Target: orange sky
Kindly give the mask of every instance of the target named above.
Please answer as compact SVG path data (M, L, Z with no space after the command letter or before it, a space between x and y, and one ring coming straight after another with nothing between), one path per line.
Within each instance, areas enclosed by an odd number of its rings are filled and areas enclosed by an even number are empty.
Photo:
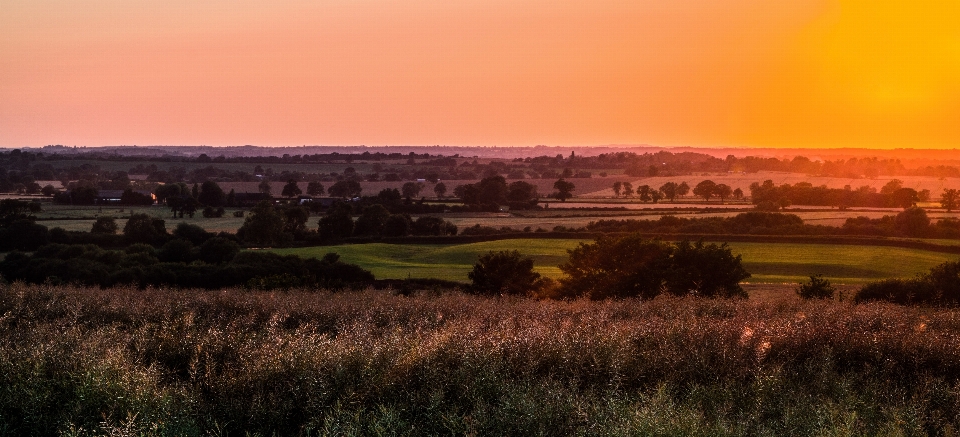
M2 0L0 19L0 146L159 144L172 145L556 145L647 144L667 146L862 147L960 148L960 1L800 0L535 0L278 0L270 2L247 0Z

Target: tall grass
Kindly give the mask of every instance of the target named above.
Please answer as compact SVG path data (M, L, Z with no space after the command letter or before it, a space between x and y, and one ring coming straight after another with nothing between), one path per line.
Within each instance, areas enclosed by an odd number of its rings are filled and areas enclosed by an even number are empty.
M334 294L320 291L269 292L173 290L95 289L14 284L0 290L0 435L400 435L748 435L951 434L960 423L960 312L879 304L856 305L830 302L756 302L664 298L651 301L565 302L483 298L453 292L402 297L372 290Z

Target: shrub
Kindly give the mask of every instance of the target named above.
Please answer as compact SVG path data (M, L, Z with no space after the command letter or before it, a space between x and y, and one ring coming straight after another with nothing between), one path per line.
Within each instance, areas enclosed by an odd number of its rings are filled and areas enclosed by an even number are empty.
M93 224L90 232L96 234L116 234L118 227L113 217L99 217Z
M810 281L806 283L800 283L796 291L797 295L803 299L830 299L834 297L835 289L831 284L829 280L825 279L819 274L810 276Z

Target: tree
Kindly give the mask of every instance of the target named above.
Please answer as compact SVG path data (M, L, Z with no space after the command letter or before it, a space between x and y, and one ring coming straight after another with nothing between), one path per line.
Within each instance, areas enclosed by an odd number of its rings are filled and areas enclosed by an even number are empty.
M926 235L929 231L931 221L924 209L915 206L906 209L895 216L894 221L896 229L903 234L907 236L920 237Z
M355 224L354 231L354 235L362 236L367 235L372 235L376 236L380 235L387 220L390 216L389 210L381 204L375 204L365 208L362 213L358 218Z
M92 227L90 232L96 234L108 234L112 235L117 233L118 227L113 217L99 217L94 223Z
M412 219L407 214L394 214L389 216L384 224L382 231L382 235L385 237L398 237L410 235L412 228Z
M299 187L297 181L290 179L284 186L281 191L281 195L288 198L290 198L301 195L302 191Z
M424 184L419 182L407 182L402 185L401 190L403 197L408 198L413 198L418 197L420 193L424 187Z
M157 186L154 190L154 194L156 197L158 202L165 203L169 198L181 196L189 195L189 190L185 183L171 183Z
M541 280L540 274L533 271L534 262L532 258L522 256L517 250L511 251L491 251L479 257L468 277L472 282L474 291L481 294L494 295L506 294L513 295L521 295L530 293L538 288Z
M685 181L680 183L677 187L677 191L676 192L679 197L683 197L687 195L689 193L690 189L689 185Z
M205 206L218 207L223 206L225 203L226 197L224 192L220 186L214 181L205 181L201 185L197 199L201 205Z
M943 208L950 212L960 206L960 190L954 189L945 189L941 196L940 203L942 208Z
M903 186L903 181L898 179L893 179L886 184L881 188L880 193L886 195L890 195L904 187Z
M362 192L362 188L359 182L354 180L344 180L337 182L328 189L328 194L333 197L346 198L351 198L359 196Z
M642 185L637 188L637 192L640 198L641 202L646 203L652 199L651 194L651 187L647 185Z
M624 181L622 190L624 198L625 197L629 197L633 195L634 191L631 183L627 182L625 182Z
M180 195L178 196L168 197L166 200L167 204L171 209L174 215L174 218L177 218L178 214L181 219L186 214L192 218L200 204L199 201L191 196L187 195Z
M268 179L262 179L260 183L258 185L258 191L262 193L270 196L272 189L271 185Z
M164 220L158 218L154 218L144 213L131 214L122 230L124 235L131 243L141 243L152 244L159 243L167 234Z
M624 237L602 236L590 244L581 243L574 249L568 250L569 260L558 267L565 275L561 280L561 295L571 298L584 297L596 299L632 297L652 298L661 293L666 274L669 270L672 249L668 244L658 240L646 240L637 234Z
M612 187L615 195L615 197L620 197L623 184L623 182L619 181L615 181L617 182L614 182Z
M716 185L714 193L719 197L722 204L726 198L730 197L733 191L729 185L720 183Z
M664 197L662 193L658 190L652 190L650 194L651 200L652 198L653 203L658 203Z
M306 207L300 206L293 206L289 205L279 210L284 220L284 232L294 233L299 232L304 230L307 221L310 215L309 211Z
M744 297L745 293L739 285L740 281L750 276L742 267L740 255L733 256L727 245L681 242L672 245L658 240L648 240L637 234L619 237L613 236L602 236L593 243L582 243L570 252L570 259L559 266L565 277L561 279L561 295L568 298L585 297L595 299L633 297L652 298L664 292L676 295L693 295L709 297Z
M496 175L484 178L476 184L477 188L478 202L482 204L497 204L499 205L507 203L507 196L509 189L503 176Z
M668 182L664 184L658 189L664 194L664 196L672 202L674 201L678 193L678 185L673 182Z
M352 210L350 206L342 202L338 202L331 208L324 217L320 218L318 225L318 233L321 239L326 241L337 240L351 236L354 229L354 223L351 217Z
M829 280L823 278L821 274L819 274L810 276L810 281L806 283L800 283L797 289L795 290L797 295L803 299L828 299L832 298L835 292L835 288L831 284Z
M41 193L45 196L47 197L51 197L59 192L53 185L49 184L47 184L41 189Z
M693 194L700 197L703 197L705 201L709 201L712 196L716 193L716 189L717 185L713 181L709 180L704 180L699 183L693 190Z
M245 219L243 225L237 230L237 236L244 242L261 247L268 247L280 245L284 242L284 218L269 201L264 200L257 204Z
M702 240L695 243L685 241L675 243L672 258L672 267L666 281L665 287L668 292L675 295L691 295L707 297L747 297L739 282L751 276L742 266L742 259L740 255L734 256L726 243L720 245L714 244L704 244Z
M311 196L322 196L324 193L324 186L320 182L316 181L312 181L308 183L307 190L307 194Z
M740 188L736 188L732 193L735 199L740 200L744 197L744 193L742 189Z
M524 181L514 181L508 187L507 200L511 202L526 203L537 200L539 197L538 191L536 186Z
M435 185L433 189L435 194L438 199L442 199L445 195L447 191L447 187L446 186L443 182L440 182Z
M476 184L467 184L463 185L458 185L454 190L453 194L458 198L466 205L477 204L479 201L479 191Z
M457 235L457 226L452 223L438 217L422 216L413 222L412 229L413 235Z
M561 178L554 183L553 188L557 190L555 197L559 199L563 202L567 199L573 197L572 193L575 189L575 185L573 183L566 181L562 178Z

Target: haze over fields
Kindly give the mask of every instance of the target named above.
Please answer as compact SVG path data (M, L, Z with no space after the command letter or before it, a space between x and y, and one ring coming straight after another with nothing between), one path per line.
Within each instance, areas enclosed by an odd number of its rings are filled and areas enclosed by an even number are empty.
M893 1L821 0L774 2L757 0L547 1L468 0L464 1L420 0L402 2L281 0L274 2L235 1L4 0L0 17L0 147L131 145L291 146L314 145L584 146L610 144L716 147L836 147L954 149L960 144L960 2L946 0Z

